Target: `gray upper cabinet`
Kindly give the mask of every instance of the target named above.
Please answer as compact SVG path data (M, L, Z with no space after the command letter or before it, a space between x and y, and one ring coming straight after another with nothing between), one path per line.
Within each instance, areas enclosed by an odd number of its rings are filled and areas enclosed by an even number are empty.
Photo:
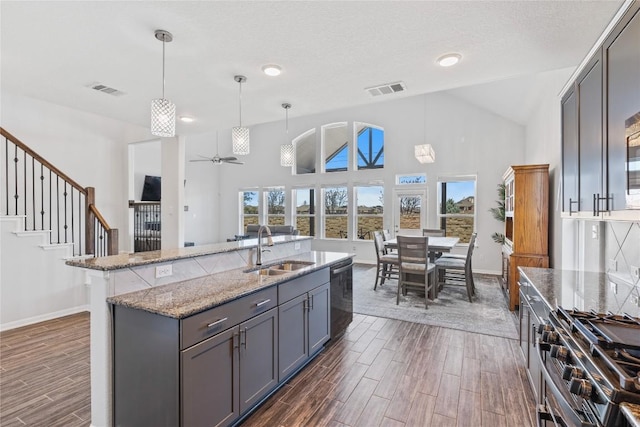
M607 174L608 194L613 196L612 205L608 206L610 210L619 210L625 208L625 194L627 189L626 172L627 150L625 136L625 121L640 111L640 3L636 3L617 26L610 37L604 43L605 79L606 84L607 142L608 165Z
M573 212L581 210L578 205L579 191L578 185L579 169L578 130L577 107L577 97L573 87L564 97L561 104L562 112L562 145L563 199L563 211L568 212Z
M582 74L577 78L578 112L579 165L579 202L578 206L580 211L587 211L593 208L594 195L602 194L603 135L602 98L603 89L602 76L602 64L600 50L589 63Z

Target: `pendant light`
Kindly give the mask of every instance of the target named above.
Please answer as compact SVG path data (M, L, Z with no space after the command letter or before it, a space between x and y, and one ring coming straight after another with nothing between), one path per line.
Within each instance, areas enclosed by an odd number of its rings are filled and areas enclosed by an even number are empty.
M242 126L242 83L246 82L246 77L241 75L234 76L234 80L239 83L239 126L232 128L232 148L233 154L240 155L248 155L250 151L250 138L249 129Z
M280 160L281 166L292 167L294 162L294 148L293 144L283 144L280 148ZM285 117L286 132L288 137L288 111L291 107L291 104L287 103L283 103L281 107L285 109L286 119Z
M164 30L155 30L155 39L162 41L163 47L162 76L162 98L151 100L151 133L156 136L165 137L171 137L175 136L175 121L176 107L171 101L165 98L165 43L171 42L173 38L172 34Z

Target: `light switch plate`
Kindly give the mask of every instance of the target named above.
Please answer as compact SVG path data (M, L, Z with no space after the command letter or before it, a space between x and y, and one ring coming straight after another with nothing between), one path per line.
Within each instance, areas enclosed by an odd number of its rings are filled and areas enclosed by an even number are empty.
M610 287L611 291L615 294L617 294L617 284L614 282L610 281Z

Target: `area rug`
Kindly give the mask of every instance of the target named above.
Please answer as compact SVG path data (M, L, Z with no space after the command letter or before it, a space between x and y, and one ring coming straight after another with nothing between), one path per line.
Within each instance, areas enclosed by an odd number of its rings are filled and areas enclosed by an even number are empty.
M445 286L439 293L437 299L428 301L428 308L425 309L424 297L412 292L400 297L400 304L396 305L397 280L387 281L374 292L373 288L376 271L376 267L357 263L354 267L353 300L353 310L357 313L437 326L513 339L518 339L514 314L508 311L506 300L500 288L497 276L478 274L473 274L477 293L472 303L469 302L465 286Z

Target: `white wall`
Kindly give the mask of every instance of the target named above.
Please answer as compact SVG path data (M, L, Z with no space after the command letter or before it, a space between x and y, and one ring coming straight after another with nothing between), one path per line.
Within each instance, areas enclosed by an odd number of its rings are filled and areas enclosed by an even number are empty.
M240 231L238 220L238 193L240 189L250 187L284 186L288 195L294 186L329 184L352 184L374 179L382 179L385 187L385 228L393 229L390 215L396 174L426 172L428 197L428 226L437 226L436 202L438 176L465 174L477 174L477 229L479 233L479 246L474 257L474 270L500 272L500 246L491 240L491 233L503 230L503 224L493 219L488 210L495 205L496 187L508 165L523 163L525 132L522 126L445 93L436 93L382 102L304 117L295 117L295 106L290 110L288 140L285 134L284 120L251 127L251 154L240 158L246 165L219 165L212 176L210 169L203 167L201 163L186 163L187 186L202 189L214 179L219 185L219 209L214 200L198 200L197 193L187 194L186 202L190 207L186 227L189 233L200 229L198 244L224 240ZM385 129L385 166L383 170L353 171L324 174L292 175L290 168L281 167L279 161L279 146L311 128L338 121L347 121L351 127L354 121L378 125ZM372 242L326 240L314 242L314 248L321 249L356 252L359 260L375 260ZM433 144L436 154L436 163L422 165L414 158L414 145L425 143ZM215 140L215 134L190 137L187 141L187 156L198 154L209 155L193 149L192 144ZM223 153L229 152L229 134L221 135L221 147L228 147ZM191 206L197 199L200 204L197 212L191 211ZM211 223L217 224L218 230L207 234Z
M146 176L161 176L161 155L162 149L160 140L144 142L131 144L131 148L130 152L133 157L133 176L134 194L129 196L133 199L140 202L144 186L144 181Z
M560 92L575 68L572 67L540 74L536 76L540 87L538 102L531 115L526 127L525 162L529 164L549 163L550 182L549 201L549 234L550 267L555 268L561 268L562 262L562 228L561 215L562 205L561 201L562 193L561 134L561 123Z

